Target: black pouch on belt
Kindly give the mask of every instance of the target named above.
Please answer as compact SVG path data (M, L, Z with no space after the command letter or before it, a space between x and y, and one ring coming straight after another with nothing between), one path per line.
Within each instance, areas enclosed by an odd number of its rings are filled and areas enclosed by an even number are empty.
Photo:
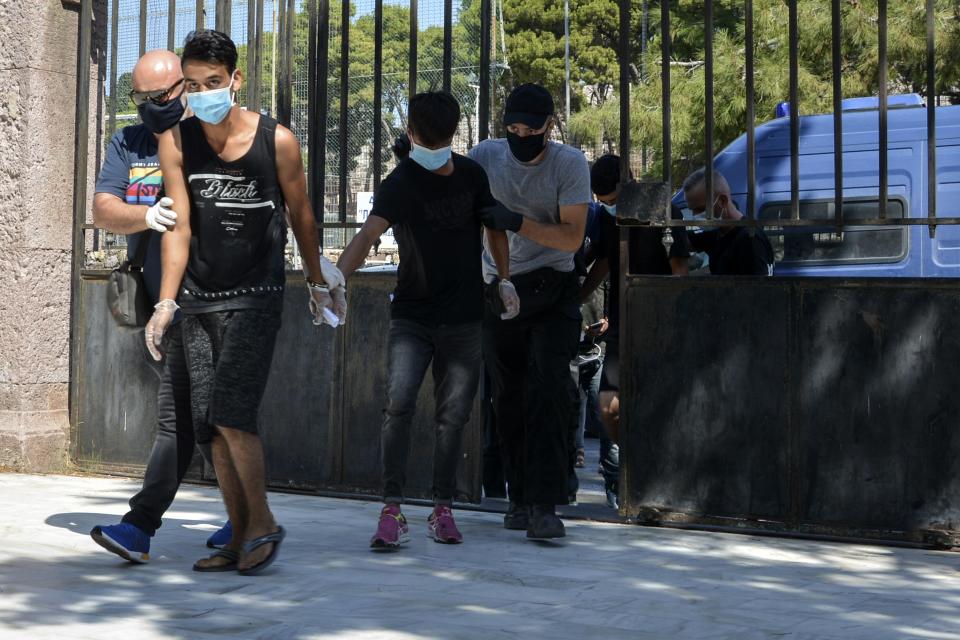
M107 301L111 314L118 325L125 327L142 327L146 325L152 313L149 297L147 293L143 277L143 267L152 232L148 229L140 237L136 253L132 260L128 259L110 273L108 282Z

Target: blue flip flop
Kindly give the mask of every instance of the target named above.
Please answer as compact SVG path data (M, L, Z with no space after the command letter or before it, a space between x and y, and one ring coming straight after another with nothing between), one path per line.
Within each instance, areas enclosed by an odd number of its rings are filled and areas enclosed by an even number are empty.
M258 564L248 568L239 570L238 573L245 576L258 574L271 565L275 560L278 554L280 546L286 535L286 531L282 526L278 526L278 531L251 540L244 544L243 550L246 555L267 544L273 543L274 547L266 558Z

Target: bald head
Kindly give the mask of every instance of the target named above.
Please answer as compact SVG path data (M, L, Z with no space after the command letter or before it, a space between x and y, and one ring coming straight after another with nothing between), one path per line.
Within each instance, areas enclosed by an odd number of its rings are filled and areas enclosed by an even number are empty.
M152 91L170 88L183 77L178 56L171 51L159 49L147 52L137 62L132 73L132 89L139 92L144 91Z
M687 207L695 214L703 213L708 207L712 210L714 217L726 219L738 219L742 217L731 196L731 190L729 184L723 175L717 171L713 171L713 188L714 196L712 204L707 202L706 185L706 169L701 168L687 177L683 184L683 189Z

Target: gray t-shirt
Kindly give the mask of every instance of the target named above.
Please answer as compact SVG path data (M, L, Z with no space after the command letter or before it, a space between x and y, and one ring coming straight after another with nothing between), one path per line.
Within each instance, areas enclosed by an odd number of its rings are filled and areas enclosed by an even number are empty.
M512 154L506 139L487 139L469 151L469 157L479 163L488 175L492 195L505 206L529 219L545 223L560 223L559 206L588 204L592 198L588 163L584 155L573 147L550 141L544 159L536 165L521 164ZM574 252L563 251L547 247L508 231L511 275L518 275L546 267L568 273L574 269ZM485 249L483 253L483 271L485 279L489 281L495 278L497 273L485 239Z

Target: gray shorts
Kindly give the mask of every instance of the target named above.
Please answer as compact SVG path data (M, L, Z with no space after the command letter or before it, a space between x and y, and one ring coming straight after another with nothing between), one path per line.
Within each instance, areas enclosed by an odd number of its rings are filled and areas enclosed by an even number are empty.
M257 433L259 409L268 378L276 339L281 323L281 309L241 309L184 316L182 321L185 351L190 379L192 412L198 443L209 443L217 432L215 427L230 428L252 433Z

